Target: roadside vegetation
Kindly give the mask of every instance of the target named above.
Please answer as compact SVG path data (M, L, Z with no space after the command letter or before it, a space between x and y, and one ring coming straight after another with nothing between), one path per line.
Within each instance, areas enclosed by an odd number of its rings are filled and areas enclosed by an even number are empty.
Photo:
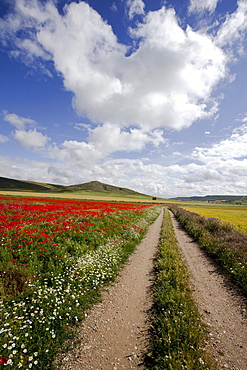
M238 231L229 223L224 223L216 218L205 218L195 213L190 212L176 206L171 206L170 208L180 223L194 240L198 242L199 246L206 250L209 255L214 258L227 274L231 277L232 281L239 286L245 295L247 295L247 235Z
M188 204L181 206L181 207L188 211L197 213L201 216L208 218L213 218L211 217L217 218L223 222L221 223L229 223L238 231L247 234L247 205L243 205L221 204L199 204L197 205L192 203Z
M52 369L52 363L63 342L73 334L70 328L84 318L85 310L99 299L100 288L114 280L120 268L144 236L148 226L157 218L161 208L150 204L142 204L103 202L89 202L76 200L22 197L0 197L0 333L0 368L27 369L36 368L40 370Z
M213 369L212 364L208 364L203 348L206 330L201 322L197 308L192 298L192 294L189 284L188 273L179 251L178 247L178 243L176 239L168 210L165 211L159 247L159 254L156 263L156 278L153 289L154 301L150 333L151 337L149 351L145 359L146 368L150 370L171 369L175 370L186 369L194 370Z

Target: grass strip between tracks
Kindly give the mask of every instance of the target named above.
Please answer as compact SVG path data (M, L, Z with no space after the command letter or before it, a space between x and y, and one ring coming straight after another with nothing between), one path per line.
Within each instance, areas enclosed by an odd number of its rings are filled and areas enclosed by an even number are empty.
M153 287L154 303L152 315L150 349L145 359L146 369L194 369L198 370L209 369L213 369L212 363L209 365L206 355L202 348L206 329L201 323L198 311L193 301L189 281L188 273L180 253L168 210L166 209L164 215L164 219L162 227L159 248L159 254L156 263L156 280Z

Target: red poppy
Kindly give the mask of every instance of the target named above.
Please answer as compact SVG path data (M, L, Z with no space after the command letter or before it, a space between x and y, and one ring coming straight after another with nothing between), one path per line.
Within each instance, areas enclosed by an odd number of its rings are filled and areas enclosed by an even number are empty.
M8 358L7 357L3 357L1 358L0 359L0 364L7 364L8 360Z

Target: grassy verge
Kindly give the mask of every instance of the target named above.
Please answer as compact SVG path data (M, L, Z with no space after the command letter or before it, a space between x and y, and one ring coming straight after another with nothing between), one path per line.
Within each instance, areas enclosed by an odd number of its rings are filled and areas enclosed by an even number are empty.
M152 315L151 336L152 339L150 349L145 359L146 369L197 369L214 369L208 366L202 346L205 330L200 321L198 310L193 301L188 281L188 275L187 270L182 260L174 233L169 213L166 209L161 234L159 249L159 255L156 264L156 270L157 278L154 285L154 303Z
M214 258L236 285L240 287L244 294L247 295L247 235L237 231L229 224L224 224L219 220L215 218L205 218L198 215L198 214L189 212L179 207L173 206L171 209L177 219L186 230L210 256Z

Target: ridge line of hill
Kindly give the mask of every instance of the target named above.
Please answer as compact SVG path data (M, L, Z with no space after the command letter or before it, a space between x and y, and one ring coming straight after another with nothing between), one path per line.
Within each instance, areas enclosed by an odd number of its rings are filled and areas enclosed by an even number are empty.
M97 181L93 181L86 183L64 186L66 185L60 185L21 180L12 179L10 178L0 177L0 190L11 191L29 191L38 192L57 193L86 191L91 192L97 192L109 194L110 193L122 195L127 195L151 197L148 195L146 195L127 188L120 187L107 184Z

